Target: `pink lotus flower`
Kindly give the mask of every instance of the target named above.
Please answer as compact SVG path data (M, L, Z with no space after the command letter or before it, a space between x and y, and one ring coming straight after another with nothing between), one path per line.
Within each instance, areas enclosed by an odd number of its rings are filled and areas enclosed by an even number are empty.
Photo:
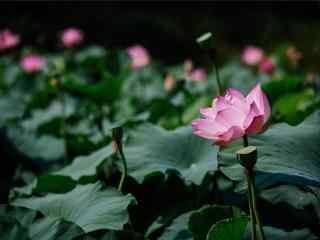
M148 65L151 61L150 56L148 52L145 48L140 45L135 45L131 47L130 47L126 50L130 57L131 57L132 61L131 65L134 70L140 69L142 67Z
M275 65L274 61L270 58L266 58L264 59L263 59L259 66L260 71L264 73L270 74L271 73L275 70Z
M84 36L83 32L79 29L75 28L69 28L65 30L64 30L61 36L61 41L64 47L69 48L71 48L75 46L80 44L83 40Z
M242 62L246 64L247 65L251 66L255 66L259 64L262 60L264 56L264 51L260 48L253 46L249 46L244 49L244 50L241 57Z
M205 79L206 78L206 74L205 70L201 68L196 68L198 69L195 69L189 73L189 74L185 76L186 80L199 81L201 81Z
M193 63L191 59L186 59L184 62L183 68L184 72L184 77L186 80L197 81L201 81L205 79L206 77L206 73L204 69L202 68L198 68L194 69L193 67Z
M45 59L41 56L34 54L29 54L31 55L24 56L21 61L20 64L23 70L28 73L38 72L38 71L42 70L45 64Z
M270 106L267 98L261 88L260 84L257 84L246 97L240 92L233 88L228 89L226 95L216 97L213 102L212 107L199 109L203 117L202 119L197 119L192 122L192 126L195 134L201 137L213 140L220 145L226 144L247 134L253 134L261 132L270 115Z
M3 30L5 31L0 32L0 51L16 47L20 42L20 37L12 32L8 30Z

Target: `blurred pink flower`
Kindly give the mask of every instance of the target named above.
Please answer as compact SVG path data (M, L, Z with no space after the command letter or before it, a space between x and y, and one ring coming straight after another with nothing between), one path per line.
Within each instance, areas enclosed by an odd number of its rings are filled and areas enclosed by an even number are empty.
M8 30L3 30L5 31L0 32L0 51L16 47L20 42L20 36Z
M28 73L38 72L38 71L42 70L45 64L45 60L42 56L35 54L31 54L23 57L20 63L21 66L24 71Z
M148 52L143 46L139 45L135 45L126 49L127 52L131 58L132 61L131 65L134 70L136 70L144 66L148 65L151 61L150 56Z
M69 48L71 48L75 46L80 44L83 40L84 39L84 35L82 31L80 29L74 28L68 28L63 31L61 35L61 41L64 47Z
M233 88L228 89L226 95L216 97L213 101L212 107L208 108L201 108L200 111L204 118L195 120L191 123L195 134L201 137L213 140L219 145L223 145L241 137L246 134L253 134L261 132L265 123L266 123L269 117L271 109L267 98L261 88L260 84L257 84L246 97L240 92Z
M195 69L189 74L185 76L186 80L199 81L203 81L206 77L206 73L204 69L201 68L197 68Z
M168 74L165 79L164 82L164 87L166 91L169 91L173 89L176 83L176 80L174 76L170 74Z
M270 74L271 73L275 70L275 65L274 61L270 58L264 58L261 62L259 66L259 68L261 72Z
M259 64L262 60L264 56L264 51L260 48L253 46L247 46L244 50L241 57L242 62L246 64L247 65L251 66L255 66Z

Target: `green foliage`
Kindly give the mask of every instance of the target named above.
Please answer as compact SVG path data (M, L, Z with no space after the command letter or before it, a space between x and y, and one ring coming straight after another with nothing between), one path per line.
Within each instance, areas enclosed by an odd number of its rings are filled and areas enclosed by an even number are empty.
M217 93L216 75L213 69L208 69L206 79L197 81L187 80L184 65L165 66L152 59L152 63L137 70L131 69L131 60L126 52L94 46L52 54L46 54L47 66L40 73L26 74L19 65L16 56L3 55L0 60L0 144L2 167L0 178L0 200L8 195L5 208L0 208L0 239L17 240L55 239L118 240L161 239L170 240L249 239L250 233L247 227L246 185L242 166L235 159L235 151L242 147L242 141L237 141L227 146L219 147L212 142L193 135L190 122L200 116L199 109L210 106ZM267 239L319 239L320 199L320 150L319 78L305 81L307 70L301 65L292 65L286 55L289 45L285 44L270 54L278 65L272 74L261 73L258 66L253 67L245 66L236 56L219 66L223 88L234 87L247 94L256 83L260 82L270 101L272 109L268 130L258 136L249 136L249 144L258 146L258 161L255 169L258 204ZM122 146L129 171L121 192L117 190L124 168L118 150ZM115 144L112 138L112 129L120 126L124 129L123 138ZM165 86L164 79L170 74L175 80L170 88ZM10 180L6 175L15 175Z

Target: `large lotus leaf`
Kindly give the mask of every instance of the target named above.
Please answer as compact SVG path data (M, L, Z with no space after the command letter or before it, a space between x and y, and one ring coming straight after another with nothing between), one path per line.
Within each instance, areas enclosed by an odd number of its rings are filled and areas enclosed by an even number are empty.
M294 127L283 123L274 125L263 134L249 138L249 144L257 146L258 152L258 160L256 166L256 183L258 188L264 188L282 183L288 183L300 185L302 187L313 186L320 187L320 127L320 112L316 112L299 125ZM242 141L240 140L219 151L219 169L230 179L237 182L244 182L244 177L243 168L236 159L235 152L242 147Z
M86 156L79 156L75 158L71 164L58 171L45 175L38 177L35 181L30 184L26 186L14 189L15 192L20 193L25 195L29 195L35 192L41 193L48 192L61 193L69 191L80 181L82 182L86 182L92 178L95 178L97 174L99 166L101 166L106 159L112 155L112 146L108 145Z
M284 95L277 100L274 104L274 110L277 120L284 121L292 125L300 123L303 119L311 113L319 103L316 99L314 91L311 89L307 89L297 93L293 93Z
M4 124L6 121L17 118L22 117L23 114L25 109L25 103L21 96L20 97L18 92L14 93L11 93L1 97L0 100L0 113L1 111L0 118L0 125Z
M191 240L193 239L192 234L188 229L187 227L189 219L190 216L192 212L188 212L186 213L181 215L175 219L174 220L170 226L166 228L165 232L163 233L159 239L160 240Z
M80 227L76 225L62 220L57 218L53 218L47 217L34 221L36 216L36 212L30 211L23 211L23 215L19 208L1 217L0 224L0 238L4 240L21 240L25 239L32 240L71 240L78 236L82 235L84 233Z
M5 240L30 240L28 236L27 230L19 224L19 223L14 217L8 216L1 216L0 221L0 239Z
M115 189L109 188L101 191L101 183L98 183L79 186L67 193L63 194L49 194L43 197L22 198L14 200L11 205L28 208L39 211L46 217L57 218L74 223L82 228L86 232L90 232L102 229L117 230L121 230L128 221L129 215L128 217L127 207L131 204L135 202L134 198L129 194L125 196Z
M39 239L44 240L71 240L83 234L84 234L83 230L78 226L69 222L64 221L58 218L45 217L45 218L40 219L28 227L28 234L31 240L35 240Z
M267 240L313 240L320 239L314 235L310 230L305 228L301 229L296 229L291 231L287 231L272 227L267 226L263 227L266 239ZM243 237L243 239L248 240L250 240L250 233L248 227L247 230Z
M265 217L270 219L269 221L276 225L280 225L285 222L287 226L289 223L294 226L298 226L297 225L305 227L312 225L314 223L319 221L320 217L320 203L319 198L320 194L320 190L316 188L312 188L311 191L304 191L300 188L296 186L292 185L281 185L267 189L263 190L260 195L261 199L262 199L273 204L270 208L271 208L269 212L266 205L264 206L263 211ZM276 211L276 209L280 209L284 213L279 216L279 215L272 214L272 210ZM286 220L290 218L290 221Z
M65 105L61 104L63 103L58 101L54 101L45 109L37 109L33 111L30 118L26 119L21 123L24 128L32 130L36 130L37 128L43 124L47 123L52 120L56 118L64 117L68 117L72 115L74 113L75 109L75 102L71 99L73 98L67 98L67 101L65 101Z
M219 221L217 224L213 225L211 229L209 231L206 239L209 240L241 240L246 228L248 222L248 218L246 217L239 217L237 218L227 219Z
M79 181L81 178L86 177L91 177L96 175L97 173L97 169L103 162L107 158L111 156L113 152L111 144L107 146L102 148L86 156L80 156L75 158L71 165L68 166L58 171L53 174L54 175L66 176L71 178L75 181Z
M164 239L185 240L189 239L200 240L205 240L208 232L212 225L216 223L221 220L241 215L241 211L239 209L229 206L221 206L213 205L211 206L207 205L197 210L190 211L179 216L172 221L171 225L166 228L160 239Z
M149 124L145 124L136 129L131 135L128 143L124 147L124 152L127 158L128 169L128 173L140 183L149 176L159 173L165 173L170 170L174 170L180 173L185 180L190 181L198 185L201 183L208 171L215 171L217 167L217 162L216 158L217 154L217 147L213 146L210 142L193 135L191 127L182 127L173 131L168 131L160 127Z
M91 61L96 62L93 60L97 60L105 57L106 55L106 51L104 48L97 46L91 46L82 50L77 53L76 54L74 58L77 63L83 64L87 63Z
M283 96L285 94L296 92L301 90L302 85L304 77L302 76L287 76L283 78L283 79L275 81L271 81L265 82L262 86L263 90L267 93L268 98L271 102L271 103L275 102L278 98Z
M198 210L194 211L193 212L190 216L188 224L189 229L192 233L194 238L194 240L205 240L208 232L212 225L224 219L231 218L235 216L240 216L242 212L238 209L230 206L222 206L214 205L212 206L205 206Z
M160 98L165 95L165 91L163 85L163 79L157 68L151 64L144 67L138 71L131 72L128 77L124 83L123 88L123 94L128 97L136 98L137 100L146 102L156 98Z
M34 132L16 128L9 128L7 131L8 138L14 145L17 150L24 156L30 159L35 163L40 165L56 161L56 160L61 159L64 155L64 143L63 139L61 139L48 135L37 136Z

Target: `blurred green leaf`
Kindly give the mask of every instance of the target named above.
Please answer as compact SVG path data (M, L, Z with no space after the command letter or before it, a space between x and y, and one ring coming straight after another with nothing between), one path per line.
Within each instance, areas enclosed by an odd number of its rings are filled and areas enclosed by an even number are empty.
M124 152L127 158L128 170L129 175L135 178L139 183L143 182L145 178L154 174L159 173L165 174L167 171L172 170L176 171L187 181L199 185L207 173L207 172L216 170L216 165L217 147L211 145L210 142L202 139L193 135L191 127L182 127L173 131L168 131L160 127L149 124L145 124L137 128L130 136L130 140L124 147Z
M78 186L73 190L65 194L49 194L43 197L22 198L14 200L10 205L21 207L23 207L39 211L46 217L57 219L62 219L74 223L82 228L86 232L90 232L102 229L117 230L121 230L128 221L129 215L128 217L127 207L136 202L130 194L125 196L115 189L109 188L101 191L102 184L98 182L98 183L81 186Z
M235 218L222 220L216 224L211 227L213 228L210 229L206 239L209 240L241 240L248 222L248 218L246 217L237 217L239 218Z

